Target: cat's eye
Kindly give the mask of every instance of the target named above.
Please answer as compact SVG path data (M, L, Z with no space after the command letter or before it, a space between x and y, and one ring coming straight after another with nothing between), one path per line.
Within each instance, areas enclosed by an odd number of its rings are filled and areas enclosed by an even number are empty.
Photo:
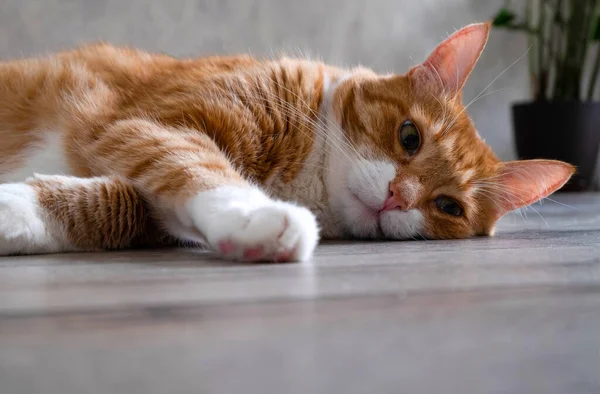
M439 210L447 214L454 216L462 216L463 211L460 205L454 200L448 197L444 196L439 196L435 201L436 204Z
M420 133L418 129L414 123L410 121L405 121L400 128L399 133L399 139L401 144L406 151L409 155L413 155L417 151L420 146L421 142L421 138Z

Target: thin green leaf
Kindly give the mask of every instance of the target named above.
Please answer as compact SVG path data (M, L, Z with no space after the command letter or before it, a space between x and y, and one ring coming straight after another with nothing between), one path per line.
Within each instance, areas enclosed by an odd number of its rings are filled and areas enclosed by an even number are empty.
M596 41L600 41L600 16L596 18L594 26L593 31L592 39Z
M494 18L492 22L492 25L496 27L504 27L510 24L510 22L514 20L516 16L513 12L505 8L501 8Z

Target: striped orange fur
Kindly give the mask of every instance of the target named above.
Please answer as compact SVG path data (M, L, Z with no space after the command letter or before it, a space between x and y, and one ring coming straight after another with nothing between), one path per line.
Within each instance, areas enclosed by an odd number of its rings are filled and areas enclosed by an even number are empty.
M287 59L263 61L244 56L182 59L99 43L45 57L0 63L0 218L14 224L0 224L0 254L115 249L180 241L206 244L225 257L249 260L303 260L309 258L318 238L319 227L322 237L453 238L492 234L496 220L510 210L541 199L567 182L574 169L567 164L551 161L501 163L479 137L462 104L460 91L485 45L489 31L487 23L467 26L442 43L425 62L403 75L382 76L363 68L346 70L307 60ZM408 120L421 138L417 152L409 152L397 135ZM440 201L456 202L461 215L450 215L440 207ZM26 180L33 173L64 176L40 176Z

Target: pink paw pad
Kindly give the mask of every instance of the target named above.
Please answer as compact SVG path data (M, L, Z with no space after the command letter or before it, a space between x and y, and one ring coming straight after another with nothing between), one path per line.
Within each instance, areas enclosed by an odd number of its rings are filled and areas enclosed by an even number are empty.
M262 245L257 247L251 248L246 249L244 252L243 258L250 261L257 260L263 257L264 253L264 249Z
M235 247L232 241L220 241L218 245L220 252L225 255L229 255L235 251Z
M275 257L275 261L278 262L287 262L291 261L292 255L293 255L293 251L283 251L285 252L281 252Z

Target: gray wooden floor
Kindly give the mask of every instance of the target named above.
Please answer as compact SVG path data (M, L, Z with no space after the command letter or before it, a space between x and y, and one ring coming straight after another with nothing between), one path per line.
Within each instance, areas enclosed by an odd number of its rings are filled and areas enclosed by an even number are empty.
M321 246L312 264L250 265L223 263L200 251L177 250L0 258L0 394L212 393L489 393L600 393L600 195L580 195L559 195L532 210L503 218L496 237L454 241L423 241L388 243L329 243Z

